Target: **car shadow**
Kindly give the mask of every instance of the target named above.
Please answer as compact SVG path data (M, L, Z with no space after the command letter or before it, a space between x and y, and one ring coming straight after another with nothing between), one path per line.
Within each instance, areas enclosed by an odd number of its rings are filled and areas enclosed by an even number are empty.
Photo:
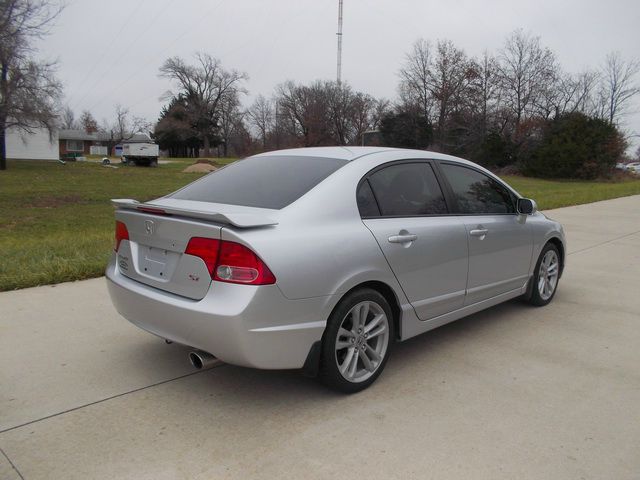
M305 377L300 371L290 370L259 370L223 364L203 373L202 377L198 382L198 395L207 393L225 401L249 403L254 407L271 405L292 399L305 400L305 404L332 402L350 397L330 390L315 379ZM358 394L364 396L375 395L376 390L393 381L393 376L405 368L423 368L424 373L428 375L428 368L444 351L454 349L462 342L472 342L500 328L507 322L512 322L517 319L519 313L528 311L532 308L518 300L513 300L496 306L443 326L403 342L396 343L385 372L370 388Z

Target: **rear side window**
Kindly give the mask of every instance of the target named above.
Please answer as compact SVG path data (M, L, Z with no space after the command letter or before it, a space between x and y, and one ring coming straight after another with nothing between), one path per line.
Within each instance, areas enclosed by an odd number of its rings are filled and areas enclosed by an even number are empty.
M298 199L347 162L339 159L301 156L265 156L261 157L251 157L234 163L199 180L172 194L170 198L274 209L281 209Z
M443 194L430 164L423 162L419 163L404 163L389 166L370 174L369 181L375 195L382 216L409 216L443 214L447 214L447 209Z
M360 184L357 193L357 201L358 207L361 217L376 217L380 215L380 211L379 210L369 182L366 180Z
M512 195L501 185L486 175L469 168L448 164L441 164L441 168L451 187L460 213L467 214L510 214L516 211Z

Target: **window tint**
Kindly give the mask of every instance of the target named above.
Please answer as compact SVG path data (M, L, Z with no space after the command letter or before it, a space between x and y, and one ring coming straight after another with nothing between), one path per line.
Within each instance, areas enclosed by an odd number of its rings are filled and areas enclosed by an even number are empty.
M357 193L357 201L358 207L361 217L375 217L380 215L379 210L368 180L364 180L359 187Z
M444 198L431 166L426 163L406 163L389 166L374 173L368 178L383 216L409 216L435 214L446 214L447 210Z
M281 209L296 200L346 163L346 161L338 159L299 156L265 156L263 157L251 157L234 163L199 180L172 194L170 198L275 209Z
M452 189L460 213L469 214L498 214L515 213L514 201L510 193L502 186L484 174L468 168L449 164L442 164L441 167Z

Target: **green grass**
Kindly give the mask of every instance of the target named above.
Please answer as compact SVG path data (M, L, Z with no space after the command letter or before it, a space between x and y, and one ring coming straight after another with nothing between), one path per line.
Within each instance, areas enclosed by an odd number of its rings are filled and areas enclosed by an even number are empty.
M65 166L55 162L28 161L10 161L7 170L0 173L0 291L95 277L102 275L112 248L114 227L113 208L109 202L110 198L133 198L143 201L162 196L200 177L200 174L189 174L180 172L194 159L178 159L168 164L162 164L156 168L132 167L109 168L93 162L68 162ZM214 159L220 163L229 163L234 159Z
M546 180L516 176L501 176L507 182L523 196L534 199L537 203L539 209L550 209L593 202L626 196L640 194L640 179L628 179L616 181L592 181Z
M65 165L52 162L9 162L8 170L0 173L0 291L95 277L102 275L112 248L114 221L110 198L133 198L143 201L164 195L198 178L199 174L186 174L181 172L194 159L177 159L168 164L162 164L157 168L127 167L107 168L93 162L70 162ZM636 194L640 194L640 180L628 180L616 182L590 182L552 181L520 177L505 177L520 193L536 200L541 210ZM234 159L215 159L220 163L228 163Z

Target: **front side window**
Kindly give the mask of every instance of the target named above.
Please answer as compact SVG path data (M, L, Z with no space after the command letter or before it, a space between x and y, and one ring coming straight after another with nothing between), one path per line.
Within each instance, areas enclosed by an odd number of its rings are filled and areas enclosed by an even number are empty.
M340 159L303 156L273 156L251 157L231 164L197 181L170 195L170 198L272 209L281 209L298 199L347 162Z
M441 168L451 187L457 204L459 213L466 214L511 214L516 212L512 195L501 185L486 175L475 170L461 166L449 164L441 164Z
M404 163L389 166L375 172L369 176L369 182L374 193L382 216L413 216L447 214L447 208L443 194L430 164L422 162Z

